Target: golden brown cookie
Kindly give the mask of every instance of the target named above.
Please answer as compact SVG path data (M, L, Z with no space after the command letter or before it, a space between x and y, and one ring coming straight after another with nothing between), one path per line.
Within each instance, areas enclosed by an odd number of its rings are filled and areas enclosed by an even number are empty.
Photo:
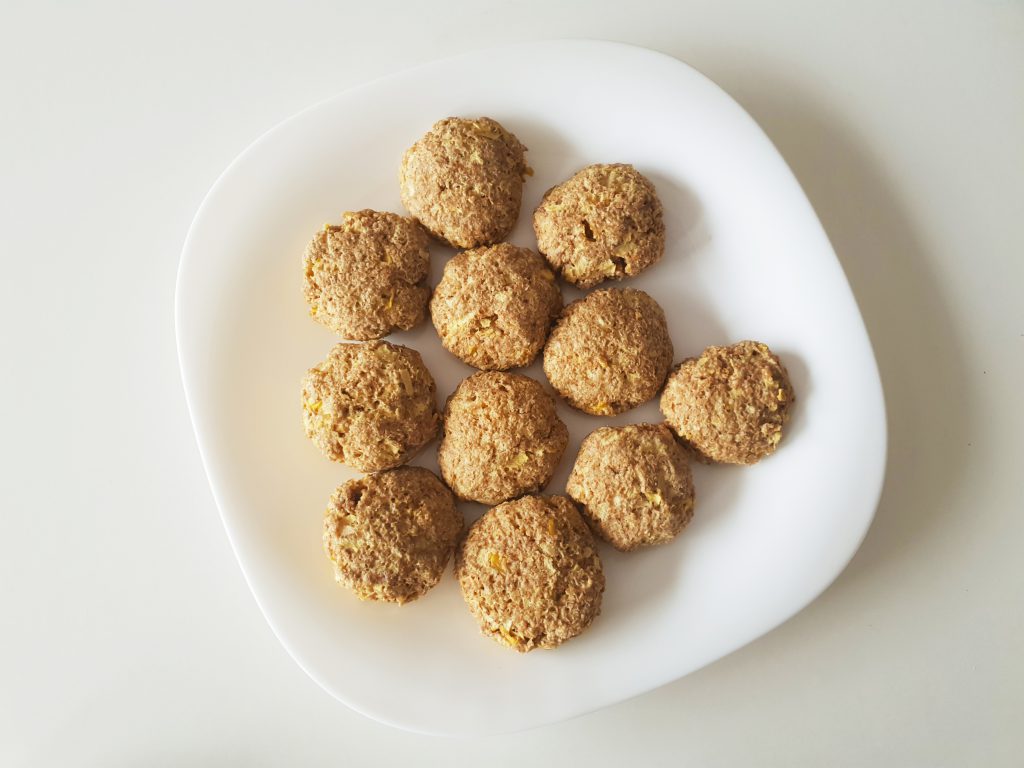
M568 305L551 333L544 349L543 368L552 386L573 407L593 415L611 415L620 413L654 398L667 376L673 353L663 310L647 293L632 289L602 289Z
M304 293L314 319L347 339L368 340L385 336L397 329L408 330L423 321L430 290L426 282L430 263L427 233L413 220L390 213L363 210L344 213L342 225L325 225L307 247L304 259Z
M459 498L493 505L543 488L550 480L568 443L568 429L556 414L554 401L538 382L526 376L502 372L479 372L465 379L448 399L444 416L444 434L439 449L438 458L442 476Z
M404 463L436 435L438 424L434 381L419 353L412 349L382 341L373 341L357 344L337 344L324 361L308 371L302 386L303 419L306 433L328 458L366 472L388 469Z
M325 516L323 538L325 551L333 563L336 580L364 600L377 600L402 604L418 598L438 583L454 551L463 523L452 494L432 472L419 467L403 467L351 480L339 487L331 497Z
M502 370L529 365L543 346L552 323L562 309L562 298L554 276L543 259L531 250L503 243L460 253L448 262L430 304L432 321L445 348L468 364L484 370Z
M788 419L794 395L785 367L766 345L755 341L744 341L730 346L710 346L697 358L685 359L670 376L661 399L661 411L676 434L703 460L737 464L753 464L775 451L782 436L783 427Z
M564 496L528 496L499 505L490 510L471 526L456 555L456 573L466 602L484 634L520 652L526 652L536 648L553 648L583 632L599 614L605 583L602 565L591 534L572 502Z
M636 275L662 258L665 246L665 230L662 205L651 181L628 164L599 164L586 167L565 182L548 190L534 214L534 227L539 249L565 280L582 288L590 288L608 279L618 279Z
M664 543L674 538L692 518L694 505L694 487L687 457L668 428L660 424L637 424L620 427L602 427L589 434L583 441L566 487L568 495L579 504L584 517L596 535L623 551Z
M456 247L470 248L501 242L511 231L519 215L524 178L530 172L525 161L525 148L514 135L491 118L465 119L453 117L439 121L404 154L400 172L401 195L404 206L434 237Z

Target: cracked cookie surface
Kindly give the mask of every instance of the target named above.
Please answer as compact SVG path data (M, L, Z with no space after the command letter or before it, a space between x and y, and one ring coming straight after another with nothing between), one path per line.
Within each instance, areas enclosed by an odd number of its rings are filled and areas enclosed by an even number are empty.
M584 289L593 287L606 280L635 276L661 259L665 248L665 230L662 205L652 182L629 164L596 164L582 169L567 181L548 190L534 213L533 223L539 250L566 281Z

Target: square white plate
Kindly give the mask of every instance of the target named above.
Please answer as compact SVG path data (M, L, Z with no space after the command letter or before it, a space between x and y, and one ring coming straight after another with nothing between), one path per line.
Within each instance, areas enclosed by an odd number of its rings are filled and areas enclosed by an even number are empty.
M816 216L784 161L750 117L718 87L688 66L658 53L613 43L561 41L490 50L429 64L343 93L282 123L248 148L217 181L196 216L182 255L176 301L177 336L184 383L203 460L230 540L257 601L278 637L303 669L330 693L364 714L409 730L450 734L507 731L556 721L628 698L680 677L746 644L792 616L825 589L851 558L872 520L884 473L886 438L883 398L873 353L851 291ZM371 208L401 212L396 172L402 154L436 120L450 115L495 117L524 141L535 176L527 182L522 215L510 241L535 248L530 215L545 190L591 162L630 162L654 180L665 206L668 238L664 261L626 284L649 291L666 310L678 360L712 345L750 338L766 341L788 365L799 401L778 453L752 468L696 466L697 507L694 521L673 544L627 555L601 548L608 582L602 614L587 633L556 650L518 655L480 636L451 575L421 600L402 607L360 602L335 584L321 545L321 517L330 492L353 473L324 459L302 433L299 391L300 377L339 340L310 319L301 294L302 250L315 231L347 210ZM600 424L661 420L654 402L611 420L585 416L559 404L572 440L548 492L561 493L581 438ZM430 325L395 338L420 350L437 381L440 402L470 370L444 351ZM435 247L432 284L452 251ZM436 442L414 462L436 469ZM477 505L463 505L468 521L482 513ZM545 381L536 363L527 373ZM581 294L565 289L566 302Z

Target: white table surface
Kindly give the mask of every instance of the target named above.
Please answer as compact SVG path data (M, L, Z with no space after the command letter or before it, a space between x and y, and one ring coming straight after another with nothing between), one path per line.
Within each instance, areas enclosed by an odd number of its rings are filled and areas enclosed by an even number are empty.
M0 24L0 345L0 766L527 765L561 761L568 765L1012 766L1024 760L1024 481L1024 6L1015 2L745 3L700 2L430 3L70 3L5 3ZM216 513L193 439L177 371L172 304L179 249L199 201L222 169L258 134L310 103L380 75L444 55L514 41L556 37L606 38L641 44L682 58L713 78L753 114L789 162L821 217L857 295L878 355L889 411L891 461L876 522L852 564L824 596L780 629L707 669L639 698L569 722L507 737L459 741L409 735L366 720L329 697L302 673L275 640L245 586Z

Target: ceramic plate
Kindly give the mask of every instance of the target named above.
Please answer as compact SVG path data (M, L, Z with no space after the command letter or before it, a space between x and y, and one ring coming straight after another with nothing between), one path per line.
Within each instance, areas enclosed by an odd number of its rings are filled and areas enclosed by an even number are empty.
M451 734L509 731L552 722L626 699L685 675L748 643L792 616L822 592L850 560L871 522L884 474L886 439L883 397L871 347L853 296L821 225L785 162L751 118L715 84L681 62L651 51L612 43L562 41L490 50L432 63L343 93L284 122L251 145L216 182L195 218L182 255L176 299L177 336L184 384L203 460L226 530L255 598L282 643L305 671L335 697L370 717L410 730ZM495 117L523 140L533 170L511 242L535 248L530 216L544 191L591 162L630 162L654 181L665 207L668 249L662 262L624 285L649 291L665 309L678 360L711 345L753 338L770 344L789 368L799 401L778 453L752 468L695 466L696 519L674 543L623 555L602 545L607 584L602 613L589 631L556 650L519 655L479 635L450 572L426 597L402 607L361 602L335 584L321 545L321 517L331 490L354 474L324 459L302 432L299 386L302 375L339 340L310 319L301 293L302 251L316 230L345 211L369 208L402 212L396 175L402 153L438 119L450 115ZM444 351L430 325L392 339L419 349L437 381L440 402L472 371ZM572 439L548 492L561 493L582 436L602 424L661 420L654 402L612 419L589 417L558 405ZM437 246L433 251L432 284L452 251ZM414 462L436 469L436 442ZM462 505L468 522L482 513L480 506ZM525 372L544 381L538 364ZM565 288L566 302L581 294Z

